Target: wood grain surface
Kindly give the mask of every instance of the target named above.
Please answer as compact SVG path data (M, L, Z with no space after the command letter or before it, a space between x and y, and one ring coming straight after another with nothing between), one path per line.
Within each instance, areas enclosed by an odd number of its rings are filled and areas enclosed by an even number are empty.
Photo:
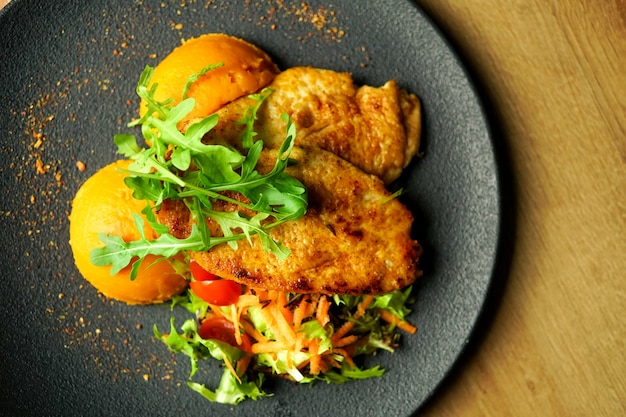
M417 0L455 46L479 84L498 129L500 145L507 150L514 194L514 238L510 267L500 303L493 309L486 333L424 411L424 416L626 416L626 5L626 1L534 0L512 1L478 0Z
M479 338L420 415L429 416L626 416L626 13L626 0L416 0L455 46L478 84L494 122L497 145L503 152L506 171L506 198L511 198L510 260L498 298L492 301Z

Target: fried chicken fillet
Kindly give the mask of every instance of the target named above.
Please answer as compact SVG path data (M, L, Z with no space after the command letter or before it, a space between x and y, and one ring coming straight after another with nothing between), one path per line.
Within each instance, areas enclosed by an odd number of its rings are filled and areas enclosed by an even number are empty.
M308 67L295 67L278 74L270 86L272 92L259 109L254 128L265 149L257 167L260 172L270 170L286 134L286 124L279 116L286 112L297 127L296 146L290 156L297 162L285 171L306 185L309 203L307 214L299 220L283 224L270 231L272 238L283 243L292 253L286 260L280 260L265 251L257 236L252 237L253 245L241 240L236 250L227 245L219 245L206 252L195 252L190 255L205 269L219 276L250 286L289 292L336 294L382 294L410 285L421 273L417 266L422 247L411 237L412 214L404 205L391 196L385 185L397 179L418 150L420 141L420 103L418 97L400 89L393 80L380 87L355 87L350 74ZM218 110L219 122L203 139L204 143L222 144L240 149L243 126L237 123L257 101L243 96ZM157 214L159 221L167 226L175 237L184 238L189 235L193 221L183 201L165 200ZM241 210L240 206L216 201L213 208L217 210ZM222 236L222 231L214 221L207 220L212 236ZM242 195L229 192L228 197L246 201ZM250 217L255 212L243 212Z
M288 114L297 127L296 146L316 146L329 151L352 163L367 173L375 175L388 184L397 179L418 151L421 132L421 109L418 97L399 88L393 79L380 87L363 86L356 88L350 74L309 67L292 67L278 74L270 86L273 91L259 110L255 130L263 141L266 148L279 148L285 135L285 124L279 116L284 113ZM247 97L243 97L224 106L217 112L220 122L205 138L206 142L227 144L239 148L242 126L235 124L254 101Z
M336 294L380 294L403 288L412 283L421 273L416 266L422 248L411 237L412 214L404 205L390 195L383 182L375 176L364 173L359 168L329 152L315 147L295 147L290 156L297 162L286 170L289 174L298 179L307 187L309 202L307 214L299 220L285 223L271 230L271 236L291 250L291 255L284 261L265 251L256 236L252 236L253 246L244 240L239 242L236 250L225 244L204 252L192 252L191 257L207 270L219 276L250 286L289 292ZM192 221L183 202L167 200L157 214L159 221L168 226L173 234L183 239L190 233ZM276 158L277 150L265 150L257 166L259 172L270 171Z

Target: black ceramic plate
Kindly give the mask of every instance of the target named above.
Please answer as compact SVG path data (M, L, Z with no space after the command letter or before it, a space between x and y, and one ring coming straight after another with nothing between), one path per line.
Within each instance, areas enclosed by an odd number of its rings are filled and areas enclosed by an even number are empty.
M431 22L411 2L399 0L318 2L284 1L134 1L14 0L0 14L0 129L2 148L1 180L0 295L0 399L3 415L98 416L184 415L291 416L408 416L417 411L451 369L468 342L488 292L496 254L500 220L498 175L489 130L477 95L460 62ZM352 72L357 82L379 85L392 78L422 98L424 105L424 156L413 163L402 180L405 201L416 217L415 235L424 244L424 277L416 287L417 302L410 318L419 328L417 335L403 338L402 346L393 354L383 353L369 362L381 364L387 371L382 378L341 385L298 386L282 381L268 385L276 396L234 407L210 404L185 386L189 366L185 358L172 356L152 335L153 323L166 330L170 315L169 306L132 307L103 299L76 272L68 242L68 215L76 188L94 172L117 158L112 139L137 112L134 87L143 66L157 63L183 39L209 32L224 32L247 39L268 51L280 66L309 65ZM219 369L209 366L201 372L216 382ZM83 173L76 167L79 160L87 165Z

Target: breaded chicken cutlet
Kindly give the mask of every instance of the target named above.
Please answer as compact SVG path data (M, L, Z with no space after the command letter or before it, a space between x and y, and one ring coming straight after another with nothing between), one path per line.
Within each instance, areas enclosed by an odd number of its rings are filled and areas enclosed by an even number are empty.
M205 252L194 252L190 255L205 269L221 277L251 286L288 292L335 294L383 294L409 285L421 274L416 265L422 248L411 238L412 214L406 207L392 196L379 179L361 171L353 165L331 153L317 148L293 148L291 157L297 162L285 171L306 185L309 195L309 206L304 218L283 224L271 230L271 235L291 250L291 255L284 261L265 251L256 236L252 236L253 246L241 240L236 250L224 243ZM188 237L193 222L185 205L181 200L164 202L158 217L179 238ZM260 172L271 169L277 150L264 151L258 165Z
M270 170L279 147L285 137L285 124L279 114L288 113L297 128L296 145L290 156L296 163L285 170L305 185L309 195L308 213L301 219L283 224L271 230L271 236L291 250L291 255L284 261L265 251L255 235L252 246L241 240L236 250L224 244L205 252L195 252L191 255L202 267L218 276L251 286L290 292L334 294L382 294L411 285L421 273L417 266L422 247L411 237L412 213L384 187L398 177L418 150L420 135L420 104L416 96L399 89L393 80L380 87L355 87L350 74L297 66L280 73L270 86L273 91L260 108L255 126L258 140L263 140L265 149L257 167L259 171ZM236 123L254 102L248 98L240 98L219 109L219 124L203 138L204 142L240 147L240 137L243 127ZM175 237L184 238L188 236L193 222L183 201L166 200L157 214L159 221L167 226ZM215 210L240 210L239 206L217 203ZM209 219L209 228L213 235L221 235L220 228ZM232 198L245 198L237 195L228 195Z

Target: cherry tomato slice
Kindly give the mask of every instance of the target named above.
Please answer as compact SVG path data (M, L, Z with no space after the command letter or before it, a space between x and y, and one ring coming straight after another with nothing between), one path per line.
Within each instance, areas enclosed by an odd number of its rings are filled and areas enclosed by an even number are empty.
M203 300L213 305L222 306L233 304L237 301L241 293L241 285L233 281L222 279L207 281L193 281L189 284L194 293Z
M207 281L219 279L218 276L206 270L195 261L191 260L189 265L192 275L196 281Z
M247 334L242 334L242 345L237 344L234 332L234 326L230 321L223 317L212 317L203 320L197 333L204 339L216 339L236 347L246 352L251 352L251 341Z
M223 317L212 317L203 320L198 330L198 334L204 339L216 339L230 344L234 346L237 345L234 333L234 326L230 321Z

